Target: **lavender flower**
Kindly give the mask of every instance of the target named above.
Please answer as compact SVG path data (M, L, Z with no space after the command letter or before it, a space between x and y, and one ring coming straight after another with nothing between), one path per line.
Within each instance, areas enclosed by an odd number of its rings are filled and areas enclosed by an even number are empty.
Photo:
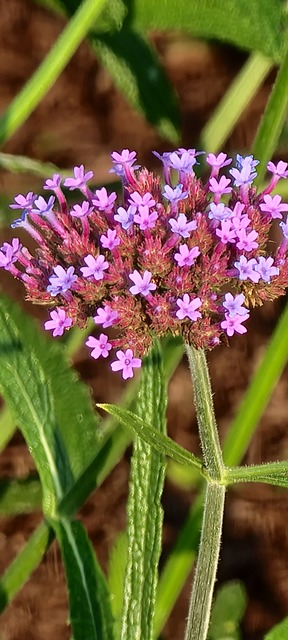
M199 247L197 246L193 247L190 251L188 245L184 244L179 246L179 253L176 253L174 256L175 261L177 262L179 267L190 266L194 264L195 260L200 254Z
M83 164L78 167L76 165L74 168L74 178L66 178L64 182L64 186L68 187L71 191L76 189L80 189L86 186L86 184L93 176L94 175L92 171L87 171L89 172L85 173L84 165Z
M97 359L101 356L105 358L109 356L109 352L112 348L112 344L108 341L108 337L105 334L101 333L98 340L94 336L89 336L85 344L92 349L91 353L91 357Z
M200 298L189 299L191 298L188 294L184 294L183 299L177 299L177 304L179 308L175 315L181 320L187 317L192 321L196 321L197 319L201 317L201 313L197 310L202 304Z
M109 305L105 305L103 309L101 307L97 309L97 315L93 317L96 324L102 324L103 328L107 328L113 325L117 322L118 317L118 313L117 311L113 311Z
M128 349L124 352L120 350L116 352L117 360L111 363L111 369L114 371L122 371L122 375L123 379L132 378L134 374L133 371L134 368L141 368L141 359L135 358L131 349Z
M221 322L221 328L224 329L228 336L232 337L236 331L236 333L243 334L247 332L247 328L241 325L249 318L249 313L243 315L238 315L230 316L229 314L225 314L225 320Z
M73 266L70 266L66 271L61 265L57 265L54 269L54 274L49 279L50 284L47 288L47 291L53 296L63 293L67 292L74 284L77 280L78 276L74 274L75 270Z
M134 216L137 210L136 206L130 205L127 210L122 207L119 207L115 216L114 214L114 219L121 224L122 228L125 230L129 229L133 224L134 220Z
M174 233L178 234L182 237L184 238L188 238L190 237L190 233L196 229L197 225L196 221L194 221L188 222L185 214L179 214L178 218L177 219L171 218L169 219L169 223L173 232Z
M45 321L44 326L45 330L53 330L53 334L52 332L53 337L62 336L65 330L71 327L72 323L72 319L66 316L66 312L64 309L57 307L56 309L51 311L50 314L51 320Z
M117 231L114 229L108 229L107 231L107 235L102 234L100 237L100 241L103 247L112 251L114 249L120 244L120 240L117 236Z
M117 198L117 194L113 191L109 196L105 187L101 188L103 189L97 190L96 190L95 194L97 197L92 199L92 203L93 203L95 207L101 211L110 211L113 207L114 203Z
M0 266L22 281L26 289L28 299L47 304L57 295L58 306L51 311L44 329L51 330L54 336L61 335L73 325L83 326L83 322L92 316L96 325L113 329L113 338L109 339L103 332L96 338L90 336L86 342L93 358L108 357L117 350L111 369L121 371L124 379L132 377L135 369L141 367L141 359L148 351L154 338L170 334L182 337L197 348L211 349L220 342L225 333L228 337L246 332L245 322L249 316L249 307L275 298L284 293L288 283L288 218L279 224L283 233L278 246L269 242L269 233L275 218L281 219L288 206L282 203L280 196L270 195L280 177L288 177L287 163L267 164L272 176L269 186L259 195L253 184L257 162L252 156L236 157L236 168L231 170L234 184L219 172L232 162L225 154L208 154L206 161L211 176L205 183L195 176L196 150L179 148L176 152L158 154L164 168L164 182L147 170L136 165L136 152L127 150L112 153L114 170L123 180L123 199L117 200L116 194L103 187L94 194L85 185L93 174L85 171L83 165L74 168L74 177L66 179L65 185L72 189L79 188L86 198L70 207L61 188L61 177L56 174L45 183L45 189L50 189L56 193L47 200L32 193L16 196L12 208L22 209L23 213L12 225L28 232L37 244L37 250L32 252L15 238L0 247ZM178 172L178 185L173 187L170 176L173 168Z
M96 259L90 254L83 258L87 266L80 269L84 278L88 278L93 277L97 281L102 280L104 276L104 271L109 268L109 263L105 259L104 255L98 255Z
M133 273L129 274L129 278L134 282L134 286L130 287L130 292L134 295L140 294L145 297L149 295L151 290L152 291L156 289L156 285L150 282L152 275L149 271L145 270L143 276L136 270L134 270Z

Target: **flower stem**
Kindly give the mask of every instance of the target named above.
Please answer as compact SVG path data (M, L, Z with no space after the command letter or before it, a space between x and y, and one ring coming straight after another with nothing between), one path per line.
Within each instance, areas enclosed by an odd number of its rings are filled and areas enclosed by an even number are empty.
M206 640L209 626L211 608L220 548L225 495L226 471L223 460L214 412L211 385L205 354L203 350L197 350L189 345L185 345L188 357L194 391L194 398L199 431L205 467L208 473L209 478L207 482L201 536L196 571L192 591L185 640Z
M200 545L197 564L191 597L186 631L185 640L206 640L209 626L211 606L218 562L220 547L225 495L225 487L217 484L207 483Z
M202 349L197 350L190 345L185 345L191 372L193 387L194 387L195 405L199 431L204 460L204 464L212 480L220 482L224 480L225 476L225 467L223 461L214 412L211 385L205 354Z

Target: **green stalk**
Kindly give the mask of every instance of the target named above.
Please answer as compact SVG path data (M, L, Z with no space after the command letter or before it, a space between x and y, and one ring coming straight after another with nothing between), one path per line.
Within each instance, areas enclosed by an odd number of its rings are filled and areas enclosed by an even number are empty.
M219 557L223 518L225 495L225 487L207 482L207 484L202 526L202 530L197 564L190 604L185 640L206 640L208 632L213 593Z
M194 398L200 438L205 466L210 478L206 485L206 491L200 543L196 571L191 596L185 640L206 640L209 626L213 594L220 548L225 495L225 480L226 472L223 461L214 412L211 385L205 354L203 350L197 350L190 345L186 345L186 350L188 357L194 391Z
M250 102L273 66L273 62L258 52L253 52L248 59L239 72L212 115L208 122L202 130L200 138L201 148L217 153L230 134L243 112Z
M194 398L200 438L201 442L204 460L204 465L212 480L221 482L224 479L225 471L213 407L212 392L209 374L206 360L205 353L202 349L197 350L190 345L186 345L186 349L191 373L194 390Z
M62 33L32 77L28 81L21 91L19 92L6 111L0 119L0 145L8 140L29 116L52 86L75 52L105 5L106 0L85 0L71 19Z

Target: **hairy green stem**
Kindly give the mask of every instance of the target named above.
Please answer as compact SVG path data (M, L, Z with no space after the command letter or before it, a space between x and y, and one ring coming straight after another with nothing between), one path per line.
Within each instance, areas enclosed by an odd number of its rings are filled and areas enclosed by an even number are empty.
M185 345L189 363L194 391L194 398L198 425L205 466L212 480L220 482L225 478L225 471L214 412L211 386L205 353L202 349L197 350L193 347L189 345Z
M217 484L207 483L199 553L190 603L187 627L186 630L185 640L206 640L209 626L211 606L218 562L220 548L225 496L225 487Z
M190 367L194 392L194 399L205 468L209 476L206 487L205 501L199 550L196 571L191 596L185 640L206 640L209 626L211 608L220 548L225 495L225 480L226 472L223 460L214 412L211 386L208 368L204 351L195 349L191 345L186 345L186 349Z

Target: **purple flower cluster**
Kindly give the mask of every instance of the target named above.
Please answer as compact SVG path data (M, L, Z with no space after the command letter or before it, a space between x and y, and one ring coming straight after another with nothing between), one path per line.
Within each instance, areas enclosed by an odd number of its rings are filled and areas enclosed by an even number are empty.
M267 168L272 175L269 185L259 194L253 185L258 162L251 156L243 157L237 154L235 167L229 168L233 161L224 153L207 155L206 160L209 174L206 182L201 181L196 174L198 152L194 149L179 149L171 153L155 154L163 164L164 184L160 177L138 166L135 151L112 152L113 172L122 179L123 195L119 202L116 192L108 193L105 187L92 191L86 184L94 176L82 166L74 168L74 176L64 180L64 187L82 192L83 198L69 209L58 173L45 182L44 189L54 193L48 199L33 194L17 195L11 208L23 210L21 215L11 227L23 227L38 245L33 255L16 237L0 248L0 266L24 283L28 298L35 302L51 304L52 309L44 327L58 337L73 325L84 326L90 316L102 330L109 329L109 335L101 332L98 337L90 336L86 342L93 358L108 358L115 350L115 358L111 363L112 371L121 371L124 379L132 377L133 371L141 366L141 357L147 353L155 335L161 337L167 333L183 336L184 340L198 348L213 348L226 336L245 333L250 307L283 294L288 283L288 218L282 219L288 208L279 195L270 195L279 179L288 177L287 163L268 163ZM272 256L267 250L271 224L278 225L280 241Z

